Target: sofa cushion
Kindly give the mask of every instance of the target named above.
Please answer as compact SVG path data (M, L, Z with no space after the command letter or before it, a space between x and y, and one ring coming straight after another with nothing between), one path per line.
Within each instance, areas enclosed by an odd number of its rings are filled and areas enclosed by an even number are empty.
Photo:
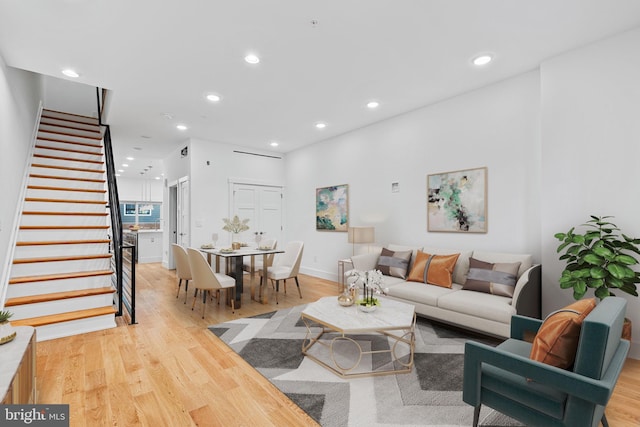
M420 251L418 251L410 273L407 279L409 281L421 282L444 287L451 288L452 282L452 273L458 258L460 254L440 255L433 255Z
M389 244L385 246L387 247L386 248L392 251L406 251L408 250L412 252L412 254L407 271L411 271L416 255L419 250L422 250L422 247L409 246L405 245L393 244Z
M467 274L469 269L469 258L473 255L473 251L465 250L429 247L425 247L421 250L427 253L439 255L444 255L456 253L460 254L453 271L452 278L453 282L461 285L465 283Z
M533 257L529 254L520 254L504 253L484 251L473 251L473 257L490 263L510 263L521 262L517 275L518 279L528 269L533 266Z
M463 289L482 292L509 297L513 296L519 268L521 263L520 262L510 263L492 263L483 261L472 257L469 261L469 270L466 281Z
M403 282L390 287L389 288L387 294L392 297L405 300L407 302L412 303L419 303L436 307L438 303L438 299L445 295L458 292L460 288L460 285L454 284L452 288L447 288L415 282Z
M530 354L530 359L568 370L573 365L575 358L583 320L596 306L595 298L590 298L577 301L548 315L539 329L535 337Z
M393 251L384 247L379 257L376 269L380 270L384 275L402 278L402 279L406 279L409 262L411 258L412 252L411 250L403 251Z
M506 324L510 323L512 315L516 314L516 309L511 304L511 298L465 290L458 291L441 296L438 300L437 306L440 308Z

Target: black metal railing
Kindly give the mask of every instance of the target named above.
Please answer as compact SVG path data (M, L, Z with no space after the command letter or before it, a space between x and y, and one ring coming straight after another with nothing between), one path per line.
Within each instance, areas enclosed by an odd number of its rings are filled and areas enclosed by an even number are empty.
M106 99L106 90L96 87L99 125L104 128L103 140L107 179L108 201L111 224L111 250L113 254L112 264L115 274L112 280L116 290L115 301L118 316L123 316L126 310L130 318L130 324L136 324L135 309L135 290L136 286L135 273L135 253L136 249L133 245L124 244L123 239L122 225L120 207L116 178L116 171L114 162L110 126L102 122L102 113ZM129 253L129 257L124 256L125 249Z

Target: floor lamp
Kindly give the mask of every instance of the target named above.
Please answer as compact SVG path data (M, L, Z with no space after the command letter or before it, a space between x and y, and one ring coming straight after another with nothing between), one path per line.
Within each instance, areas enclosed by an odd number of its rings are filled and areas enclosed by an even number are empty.
M352 244L352 255L355 255L355 244L362 244L364 243L369 244L375 242L375 231L374 227L348 227L348 242Z

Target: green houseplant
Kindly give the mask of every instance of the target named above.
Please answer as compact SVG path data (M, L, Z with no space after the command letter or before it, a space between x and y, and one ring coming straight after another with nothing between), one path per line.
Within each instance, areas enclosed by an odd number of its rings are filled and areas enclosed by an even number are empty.
M640 239L631 238L622 233L616 225L608 220L611 216L598 217L592 215L590 220L581 225L585 228L584 233L578 233L573 226L568 232L555 234L555 238L562 242L557 249L557 253L562 253L559 259L567 262L560 278L560 286L564 289L573 288L573 297L577 300L582 298L589 288L594 289L595 296L601 300L606 297L614 295L612 291L619 290L638 297L636 283L640 283L640 274L629 267L638 264L637 256L640 255Z
M9 322L9 320L12 316L14 314L6 310L2 310L0 313L0 345L4 344L11 341L15 338L16 334L15 330L13 328Z

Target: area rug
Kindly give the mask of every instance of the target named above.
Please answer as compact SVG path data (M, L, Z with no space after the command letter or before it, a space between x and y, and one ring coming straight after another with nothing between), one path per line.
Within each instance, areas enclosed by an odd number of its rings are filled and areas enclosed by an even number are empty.
M496 345L497 341L419 318L416 325L414 368L411 373L371 377L343 379L301 354L301 349L307 330L299 315L306 305L302 305L258 316L234 320L209 327L211 331L221 339L323 427L362 426L373 427L410 426L471 426L473 417L473 408L462 401L462 383L464 342L470 339ZM521 426L517 422L484 406L480 414L481 426ZM388 338L376 335L363 334L353 337L365 349L389 348ZM388 354L376 355L362 358L366 368L375 370L391 363ZM354 350L345 345L344 352ZM344 354L348 360L352 355Z

